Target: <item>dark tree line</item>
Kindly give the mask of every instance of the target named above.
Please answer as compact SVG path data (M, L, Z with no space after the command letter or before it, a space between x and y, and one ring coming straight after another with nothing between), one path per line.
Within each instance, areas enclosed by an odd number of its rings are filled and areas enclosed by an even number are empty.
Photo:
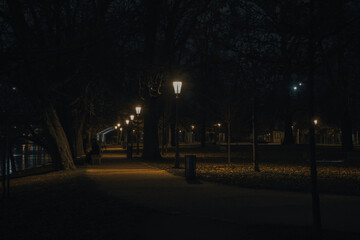
M280 129L285 131L284 144L293 144L292 127L294 121L307 123L309 112L306 102L309 95L308 85L310 68L314 79L314 112L331 125L341 127L343 148L349 152L352 148L352 131L358 127L360 100L357 93L359 89L359 45L359 2L350 0L314 1L314 19L310 15L310 1L300 0L294 1L276 0L230 1L202 0L198 1L162 0L151 1L89 0L56 1L40 0L29 1L19 0L8 0L1 6L0 13L1 80L11 82L20 89L31 103L43 126L47 144L55 160L64 168L69 169L74 167L72 159L84 154L84 135L89 140L96 131L112 124L132 109L131 105L139 102L143 105L144 129L144 158L160 158L158 125L165 112L174 133L174 98L171 87L172 80L181 78L184 82L184 91L181 109L185 110L183 121L190 118L200 127L201 141L204 147L206 129L216 121L229 121L235 135L252 134L256 145L256 136L260 129ZM291 89L292 85L301 81L305 87L295 97ZM309 38L313 42L312 67L309 67Z

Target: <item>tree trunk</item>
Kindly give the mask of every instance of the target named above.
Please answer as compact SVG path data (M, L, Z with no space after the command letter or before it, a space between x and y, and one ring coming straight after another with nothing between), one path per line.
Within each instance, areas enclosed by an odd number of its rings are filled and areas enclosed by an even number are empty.
M84 122L85 118L81 119L71 118L72 120L68 122L69 125L72 124L71 126L68 126L67 134L70 146L71 151L74 158L79 157L85 155L84 143L83 138L83 130ZM80 122L80 124L76 124L76 122Z
M316 43L314 38L315 34L314 24L315 17L314 10L315 0L310 0L310 23L309 28L310 32L308 42L308 65L309 63L308 81L309 119L308 118L309 130L309 142L310 164L311 184L312 202L313 224L315 231L317 239L322 239L322 227L320 205L319 193L318 189L317 180L317 174L316 151L315 135L314 110L314 85L315 63L315 47Z
M48 132L51 142L51 148L49 149L52 157L55 162L57 168L62 169L72 169L76 168L74 164L69 144L68 139L63 128L56 112L53 106L51 106L44 110L44 119L45 127L47 128Z
M73 153L74 157L80 157L84 155L85 155L84 146L82 131L83 130L82 127L77 128L79 129L75 129L75 136L73 148Z
M158 126L160 117L159 102L159 98L149 98L147 106L144 109L144 142L143 153L142 158L146 160L147 159L161 159L161 157L159 147Z
M201 125L200 133L201 137L201 146L203 149L206 145L206 112L204 111L203 110Z
M285 115L284 124L285 122L284 131L284 139L282 143L284 145L292 145L296 142L294 142L293 130L292 125L293 127L293 118L294 108L290 90L289 87L291 80L290 72L287 70L284 74L284 83L283 90L285 94L286 94L284 99L285 109ZM287 50L283 50L283 54L287 56L286 51ZM289 59L286 56L285 59Z
M227 131L228 129L227 134L227 152L228 164L232 163L231 162L231 148L230 150L231 146L231 125L230 118L227 123Z
M344 40L343 31L338 31L337 34L336 44L337 52L337 74L338 82L342 84L341 110L343 110L342 115L341 129L342 131L341 137L342 147L343 151L347 154L348 152L353 150L352 131L351 99L350 92L351 92L350 88L351 88L347 74L345 70L344 61L345 56L344 53L345 52L344 47ZM344 1L338 0L337 3L337 18L339 23L344 23L344 14L343 10L344 6Z
M346 153L353 150L352 131L352 122L351 117L349 113L348 106L347 108L346 103L344 107L344 112L342 118L341 131L342 129L341 136L342 148L345 153Z
M258 161L258 151L257 132L257 105L256 86L256 80L254 79L253 95L252 104L252 128L253 142L252 146L253 160L254 171L259 172L260 172Z
M284 145L293 145L295 143L293 133L292 123L293 125L292 118L292 114L291 110L288 110L286 114L285 125L284 139L282 143Z

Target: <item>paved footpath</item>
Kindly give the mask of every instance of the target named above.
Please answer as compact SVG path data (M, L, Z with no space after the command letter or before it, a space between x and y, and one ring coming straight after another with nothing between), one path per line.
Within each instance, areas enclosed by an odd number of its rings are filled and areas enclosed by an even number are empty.
M309 230L312 222L311 201L311 194L303 193L250 189L207 182L195 183L187 183L184 177L175 176L164 171L155 168L143 162L125 160L124 155L109 153L104 155L103 164L99 166L91 166L86 169L87 175L96 182L98 186L109 194L154 211L139 228L139 231L147 231L151 235L167 236L171 239L181 239L192 234L193 238L209 235L223 239L229 239L241 236L241 231L247 231L247 236L251 235L256 232L263 231L265 236L268 232L276 232L280 234L286 229L297 235ZM360 233L360 197L332 195L320 195L323 226L326 231L346 232Z

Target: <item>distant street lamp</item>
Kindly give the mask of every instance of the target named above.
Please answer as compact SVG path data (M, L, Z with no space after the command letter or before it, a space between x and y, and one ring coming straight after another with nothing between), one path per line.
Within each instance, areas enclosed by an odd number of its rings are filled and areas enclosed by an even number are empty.
M318 120L316 118L314 121L314 125L317 125L318 124Z
M218 130L214 133L216 133L215 136L215 145L216 143L216 136L218 139L220 145L220 133L221 123L217 123L216 125L218 128Z
M137 143L137 152L135 153L139 154L139 146L140 130L140 125L139 118L141 111L141 106L137 106L135 107L137 118L137 137L136 135Z
M120 135L120 131L118 132L117 133L117 144L119 144L119 138L121 142L121 140L120 138L122 137L118 135ZM118 122L116 127L115 125L115 129L116 129L120 128L121 124L119 123Z
M136 115L139 116L141 112L141 108L142 110L141 106L137 106L135 107L136 113Z
M176 96L175 104L176 110L175 115L176 113L175 124L175 139L176 143L175 158L175 164L174 168L179 168L179 138L178 119L178 102L179 96L181 92L182 82L180 81L175 81L173 82L174 92Z
M130 136L131 132L130 131L130 120L128 119L125 120L127 126L126 129L126 149L127 159L132 159L131 147L130 149L129 145L129 141L131 141Z
M119 135L117 131L116 134L116 138L117 136L116 143L117 145L119 142ZM118 129L118 125L115 125L114 128L116 131Z
M130 118L130 122L129 124L130 128L129 132L130 131L129 135L130 147L130 155L131 155L130 159L132 159L133 145L133 137L134 133L133 126L133 122L135 118L135 117L133 114L129 116Z
M123 128L121 126L119 129L120 134L119 141L120 139L119 143L121 147L122 144L122 132Z

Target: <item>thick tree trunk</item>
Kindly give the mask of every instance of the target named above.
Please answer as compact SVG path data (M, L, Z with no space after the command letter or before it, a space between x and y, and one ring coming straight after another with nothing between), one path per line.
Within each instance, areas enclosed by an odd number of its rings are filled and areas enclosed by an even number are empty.
M57 168L62 169L74 169L75 167L70 149L68 140L57 114L53 106L51 106L44 110L44 119L45 127L47 128L51 143L50 153L52 157L55 162Z
M147 105L144 109L144 146L142 158L146 160L147 159L161 159L161 157L159 147L158 126L160 117L160 113L159 98L150 98Z
M83 121L81 120L79 120L82 123L78 124L74 123L78 121L78 120L75 119L68 124L71 124L72 122L72 126L69 126L68 129L67 134L71 151L74 158L79 157L85 155L84 145L82 131L83 133Z
M75 133L74 136L73 145L72 150L73 148L73 156L76 157L80 157L84 155L85 155L83 139L82 132L82 127L77 128L79 129L74 129Z

